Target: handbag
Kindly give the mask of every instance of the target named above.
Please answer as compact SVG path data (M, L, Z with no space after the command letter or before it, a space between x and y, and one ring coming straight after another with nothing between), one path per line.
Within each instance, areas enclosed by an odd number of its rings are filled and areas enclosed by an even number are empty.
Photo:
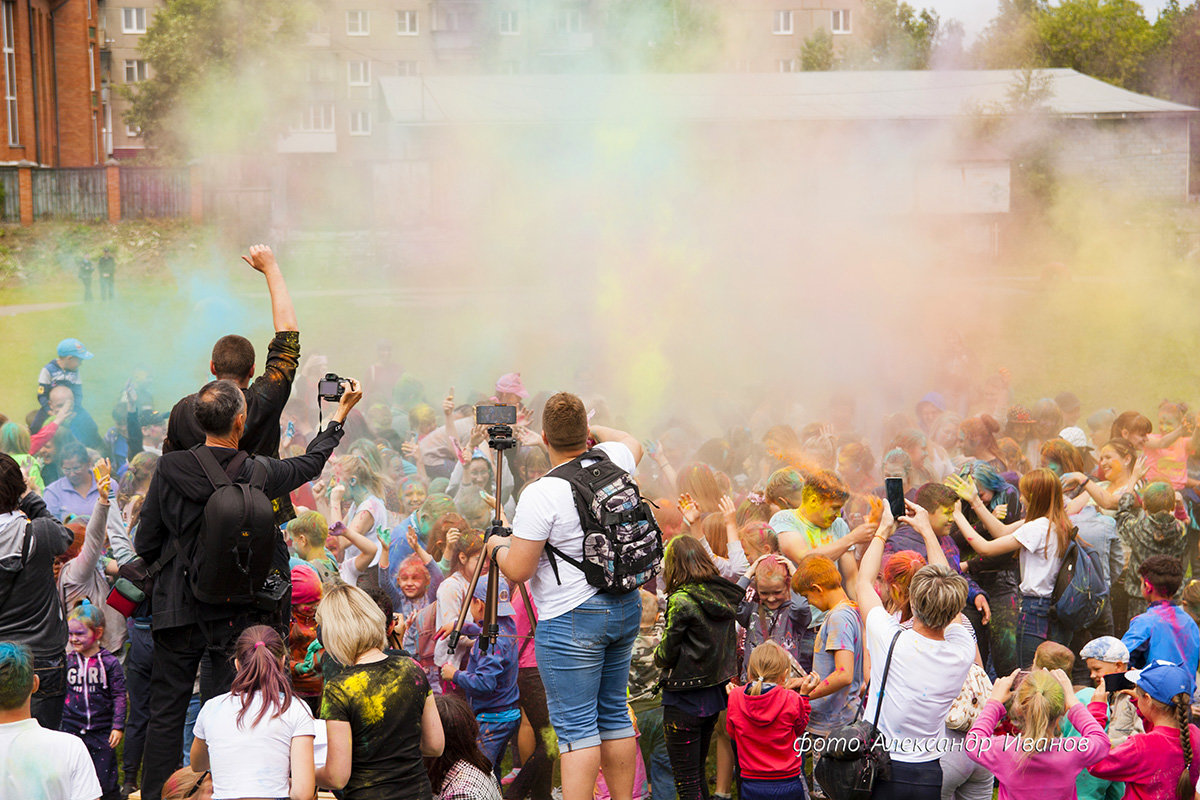
M177 553L179 548L179 540L175 539L170 547L153 565L147 566L143 558L137 557L119 567L117 577L106 599L106 604L127 618L133 616L142 605L152 595L155 578Z
M824 756L816 764L814 776L831 800L870 800L877 779L889 779L891 762L886 740L878 728L888 675L895 647L902 631L898 630L892 638L885 662L874 720L870 723L862 719L833 731L828 737Z
M972 663L960 694L954 701L946 721L946 726L954 731L968 732L991 693L992 685L986 673L979 665Z

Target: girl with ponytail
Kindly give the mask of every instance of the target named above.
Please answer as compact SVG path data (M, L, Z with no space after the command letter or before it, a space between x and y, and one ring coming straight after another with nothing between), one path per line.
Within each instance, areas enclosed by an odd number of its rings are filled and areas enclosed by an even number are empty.
M1142 669L1125 673L1132 683L1139 713L1146 723L1147 733L1133 735L1101 761L1090 767L1089 772L1096 777L1125 782L1125 800L1191 800L1194 796L1194 787L1200 777L1200 731L1191 721L1191 690L1194 678L1183 668L1170 662L1159 660ZM1107 701L1106 686L1102 683L1087 708L1097 720L1105 719Z
M313 747L315 728L310 708L294 694L290 683L285 642L273 628L260 625L247 628L237 640L234 661L236 672L230 692L211 699L203 705L195 725L195 737L191 750L191 768L196 772L212 771L213 797L219 800L239 798L289 798L293 800L311 800L316 791Z
M1069 679L1063 670L1041 670L1028 674L1014 693L1012 687L1020 672L1016 670L995 682L991 695L965 739L964 750L969 758L995 774L999 785L998 800L1037 797L1041 800L1075 800L1077 777L1081 770L1099 761L1108 754L1110 744L1102 726L1077 699ZM1011 697L1012 701L1010 714L1019 732L1017 736L996 736L991 734L1005 714L1005 704ZM1064 714L1079 731L1082 738L1061 738L1060 729Z
M727 732L735 742L741 777L738 797L748 800L783 797L806 797L801 753L795 745L806 729L810 711L809 694L817 684L819 677L812 672L803 678L791 678L792 658L777 642L768 640L754 648L749 659L747 685L736 687L730 685L726 724Z

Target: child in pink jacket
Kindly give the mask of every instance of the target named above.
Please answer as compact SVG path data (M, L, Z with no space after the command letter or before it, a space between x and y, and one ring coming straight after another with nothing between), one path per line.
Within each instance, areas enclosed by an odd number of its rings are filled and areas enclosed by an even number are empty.
M1139 712L1145 723L1146 733L1132 735L1105 758L1089 768L1090 774L1103 779L1125 782L1124 800L1176 800L1184 797L1191 798L1200 773L1200 729L1190 723L1190 698L1194 679L1184 668L1159 659L1141 670L1130 671L1125 674L1136 687L1134 692ZM1107 694L1102 683L1087 708L1096 719L1103 719L1106 711Z
M1005 716L1004 703L1009 699L1018 670L996 681L991 695L965 739L964 747L968 757L994 773L999 785L998 800L1036 797L1040 800L1076 800L1076 778L1081 770L1103 759L1109 752L1110 744L1102 726L1077 699L1069 679L1063 670L1057 669L1050 672L1040 671L1029 674L1016 690L1011 711L1018 735L992 735L997 723ZM1059 735L1063 713L1082 735L1078 738L1066 738Z

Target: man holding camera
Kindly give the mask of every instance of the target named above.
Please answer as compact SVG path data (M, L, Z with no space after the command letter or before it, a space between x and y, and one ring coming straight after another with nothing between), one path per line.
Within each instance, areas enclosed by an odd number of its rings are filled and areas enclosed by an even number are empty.
M153 678L144 762L143 797L158 800L164 782L178 763L187 708L199 664L206 652L211 656L213 675L202 690L210 697L228 691L232 678L232 647L241 631L253 624L281 625L280 608L287 607L289 591L286 549L272 552L271 571L251 604L207 604L196 598L188 568L199 560L229 558L225 553L196 552L215 485L201 458L210 454L235 484L249 484L257 477L266 498L282 496L317 477L343 436L342 422L362 397L358 383L349 381L328 427L311 441L305 454L284 460L245 454L239 443L246 441L248 405L244 390L229 379L209 382L197 393L190 409L204 432L203 448L209 452L170 451L161 458L147 493L135 539L136 552L148 564L164 560L152 590Z
M560 751L564 800L589 800L593 795L600 766L614 800L631 800L637 743L626 705L626 693L633 645L640 625L641 603L638 591L607 595L589 584L582 572L559 558L557 575L545 553L547 543L570 558L582 559L584 536L571 486L553 471L587 452L590 439L620 468L631 474L643 455L640 443L630 434L589 424L585 404L574 394L560 393L548 398L543 414L543 441L549 449L552 468L546 475L523 489L515 512L512 536L489 538L485 546L509 581L527 581L539 612L534 648L545 688L551 722L557 734Z
M283 275L270 247L259 244L251 247L243 259L265 277L270 297L275 335L268 347L268 353L263 373L254 380L255 352L253 345L244 337L233 334L224 336L214 344L209 370L217 380L230 380L243 390L247 407L247 420L239 447L248 453L279 458L280 416L289 397L300 357L298 322ZM188 449L205 441L205 434L195 415L196 394L181 399L170 412L163 452ZM295 517L289 497L285 494L271 499L275 503L277 520L282 524Z

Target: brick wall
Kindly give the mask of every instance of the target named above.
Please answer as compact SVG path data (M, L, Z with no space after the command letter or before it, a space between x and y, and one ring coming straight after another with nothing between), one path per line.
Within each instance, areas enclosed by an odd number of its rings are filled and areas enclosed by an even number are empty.
M1064 174L1084 176L1106 187L1136 192L1150 198L1174 202L1186 201L1188 194L1188 172L1189 156L1188 119L1182 118L1153 119L1073 120L1062 123L1065 131L1058 145L1058 167Z

